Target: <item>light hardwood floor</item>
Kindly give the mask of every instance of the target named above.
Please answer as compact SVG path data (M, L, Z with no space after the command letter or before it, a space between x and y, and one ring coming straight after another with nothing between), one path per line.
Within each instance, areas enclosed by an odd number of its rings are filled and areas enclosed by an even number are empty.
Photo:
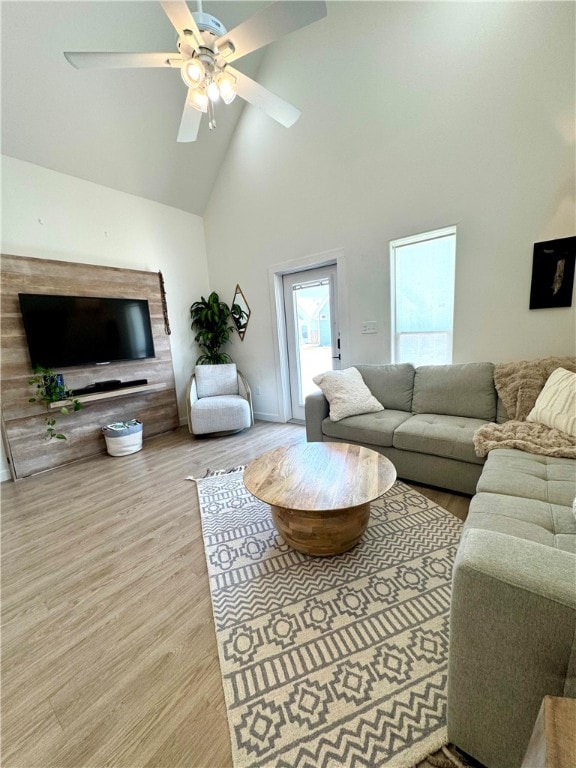
M303 426L259 423L246 434L193 441L184 429L145 441L143 452L115 459L105 455L18 482L2 483L2 699L2 768L101 768L108 765L117 768L217 768L231 765L227 720L221 684L195 486L184 478L203 475L207 468L227 468L248 462L265 450L306 440ZM467 513L469 498L414 486L463 520Z

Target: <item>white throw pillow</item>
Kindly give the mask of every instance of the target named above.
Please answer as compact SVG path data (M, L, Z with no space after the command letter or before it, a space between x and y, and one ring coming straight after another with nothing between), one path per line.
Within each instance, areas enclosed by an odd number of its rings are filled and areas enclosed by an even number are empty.
M527 417L527 421L540 423L551 428L555 428L576 437L576 374L563 368L557 368L551 374L538 397L534 406Z
M374 397L365 383L358 369L352 367L339 371L328 371L313 377L313 382L319 386L330 405L330 420L335 422L349 416L375 412L384 410L384 406Z

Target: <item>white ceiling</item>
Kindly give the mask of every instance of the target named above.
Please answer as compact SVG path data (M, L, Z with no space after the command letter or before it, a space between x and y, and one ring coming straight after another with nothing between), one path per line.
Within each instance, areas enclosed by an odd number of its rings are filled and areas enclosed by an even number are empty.
M177 71L167 69L107 70L75 70L64 58L63 51L176 51L176 34L158 2L151 0L127 2L120 0L107 1L33 2L2 0L2 154L198 214L202 215L242 109L255 109L239 99L217 110L217 128L211 132L203 118L197 143L177 143L176 139L187 90ZM204 8L230 29L269 3L265 2L204 2ZM242 58L234 65L255 80L265 49Z

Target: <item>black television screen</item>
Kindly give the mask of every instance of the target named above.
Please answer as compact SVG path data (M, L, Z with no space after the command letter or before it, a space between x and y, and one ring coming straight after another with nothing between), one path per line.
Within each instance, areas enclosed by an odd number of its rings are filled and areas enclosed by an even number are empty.
M38 365L53 369L64 367L150 358L155 356L148 301L144 299L86 297L20 293L19 299L32 366Z

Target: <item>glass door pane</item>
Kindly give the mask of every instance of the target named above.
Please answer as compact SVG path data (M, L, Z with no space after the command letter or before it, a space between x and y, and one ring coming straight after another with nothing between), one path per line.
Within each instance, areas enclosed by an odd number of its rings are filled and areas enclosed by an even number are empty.
M318 389L312 380L315 375L339 366L338 334L336 326L335 289L336 267L326 267L284 276L284 293L287 333L288 355L290 374L292 409L292 419L304 420L304 405L306 396Z
M298 360L300 373L299 382L299 401L302 406L306 396L318 389L312 380L314 376L332 368L332 346L330 296L330 281L327 279L317 283L309 283L293 286L293 295L294 309L297 326Z

